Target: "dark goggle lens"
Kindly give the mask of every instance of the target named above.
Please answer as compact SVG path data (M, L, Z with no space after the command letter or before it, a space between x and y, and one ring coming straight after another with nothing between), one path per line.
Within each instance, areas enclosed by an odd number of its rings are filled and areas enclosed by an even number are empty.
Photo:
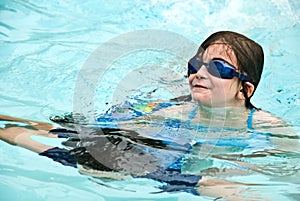
M209 73L214 76L219 78L226 79L232 79L234 77L233 72L234 71L236 71L233 68L225 67L224 64L219 61L215 60L214 60L210 62L206 65L206 66Z
M187 75L190 76L192 74L196 74L200 68L201 67L201 63L202 63L200 59L201 58L193 57L188 63L188 71Z

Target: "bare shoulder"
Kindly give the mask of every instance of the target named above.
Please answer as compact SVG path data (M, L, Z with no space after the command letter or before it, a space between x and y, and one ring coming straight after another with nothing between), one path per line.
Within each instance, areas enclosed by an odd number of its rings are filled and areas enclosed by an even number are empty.
M270 135L269 139L275 146L276 144L277 149L285 151L293 151L298 150L299 144L299 143L297 139L299 138L297 133L294 129L293 126L286 122L282 119L266 111L260 110L259 110L254 113L253 118L253 126L255 130L256 131L260 132L267 133Z
M272 133L273 134L277 134L289 136L295 136L297 135L293 128L289 123L278 117L274 115L269 112L261 110L257 110L253 115L253 126L255 130Z
M258 110L254 112L253 117L253 121L255 125L262 126L272 126L287 125L287 123L285 121L278 117L274 115L269 112L262 110Z

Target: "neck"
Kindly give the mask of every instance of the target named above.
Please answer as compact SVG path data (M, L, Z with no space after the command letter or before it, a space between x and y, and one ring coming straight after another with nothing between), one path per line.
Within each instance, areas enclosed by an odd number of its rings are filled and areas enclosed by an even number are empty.
M235 127L245 126L250 110L245 107L215 107L213 108L200 105L198 111L198 115L195 116L194 120L198 121L201 124L208 124L209 126L218 127L228 127L226 126Z
M226 117L227 118L236 118L241 117L244 113L248 113L249 110L245 107L208 107L201 105L200 104L199 110L200 114L204 117L209 118L213 117L220 118Z

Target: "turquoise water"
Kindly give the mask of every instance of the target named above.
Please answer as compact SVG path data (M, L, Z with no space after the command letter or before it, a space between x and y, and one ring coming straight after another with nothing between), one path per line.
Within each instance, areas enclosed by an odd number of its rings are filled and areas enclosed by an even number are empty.
M78 74L91 54L103 43L128 32L147 29L165 30L179 34L198 45L212 32L220 30L231 30L243 33L263 45L265 53L265 67L262 80L253 100L255 105L276 115L291 123L295 131L300 135L300 95L299 67L300 49L298 43L300 39L300 4L298 0L258 1L227 0L213 1L198 0L184 1L167 0L137 1L41 1L2 1L0 3L0 100L1 114L4 114L43 121L49 121L50 114L59 114L73 110L73 95ZM77 171L61 165L23 149L10 146L1 141L1 181L0 188L1 200L120 200L151 200L163 198L167 200L210 200L210 198L193 196L185 193L167 194L155 194L157 182L146 180L119 181L99 184L94 179L80 175ZM140 65L154 65L166 67L173 66L177 73L183 75L185 71L182 59L175 58L167 52L156 51L136 52L133 58L128 55L117 59L111 68L115 73L108 74L98 82L99 86L95 99L97 110L102 111L108 107L105 103L111 100L110 94L115 91L115 85L133 68ZM300 187L297 178L288 177L249 176L241 179L260 182L268 181L271 185L251 189L249 191L269 194L270 190L278 192L273 200L299 200ZM119 64L124 65L123 71L113 67ZM50 144L59 145L59 140L51 140Z

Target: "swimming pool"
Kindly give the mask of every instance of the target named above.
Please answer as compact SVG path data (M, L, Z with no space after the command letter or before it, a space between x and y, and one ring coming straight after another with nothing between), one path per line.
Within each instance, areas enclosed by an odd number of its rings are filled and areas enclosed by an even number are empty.
M262 1L223 0L219 1L170 1L93 1L77 2L71 1L41 1L37 3L33 1L1 1L0 26L1 48L0 68L1 84L1 113L14 116L45 121L49 121L48 117L53 114L59 114L73 110L73 95L78 74L88 58L100 45L114 38L132 31L150 29L165 30L179 34L197 44L211 33L218 30L232 30L243 33L263 44L266 62L262 81L254 98L256 105L275 114L292 124L296 131L300 136L300 120L299 116L300 106L299 58L300 4L298 0ZM169 194L167 193L155 194L157 182L146 180L134 180L99 184L97 180L81 175L75 170L64 167L23 149L10 146L1 141L1 184L0 191L2 200L55 200L59 199L70 200L152 200L164 198L164 200L205 200L210 198L198 197L184 193ZM299 200L299 182L296 177L271 177L263 175L244 178L253 181L268 181L270 185L251 189L254 192L276 193L274 200ZM146 51L135 54L133 58L128 55L118 59L113 65L118 66L118 62L128 69L141 65L159 65L167 68L171 63L179 74L184 72L182 61L165 52ZM107 74L100 83L95 100L99 111L105 110L110 99L110 94L115 90L114 85L124 78L127 72L117 71L118 73ZM142 57L148 57L152 62L143 63ZM60 140L50 140L50 144L60 144Z

